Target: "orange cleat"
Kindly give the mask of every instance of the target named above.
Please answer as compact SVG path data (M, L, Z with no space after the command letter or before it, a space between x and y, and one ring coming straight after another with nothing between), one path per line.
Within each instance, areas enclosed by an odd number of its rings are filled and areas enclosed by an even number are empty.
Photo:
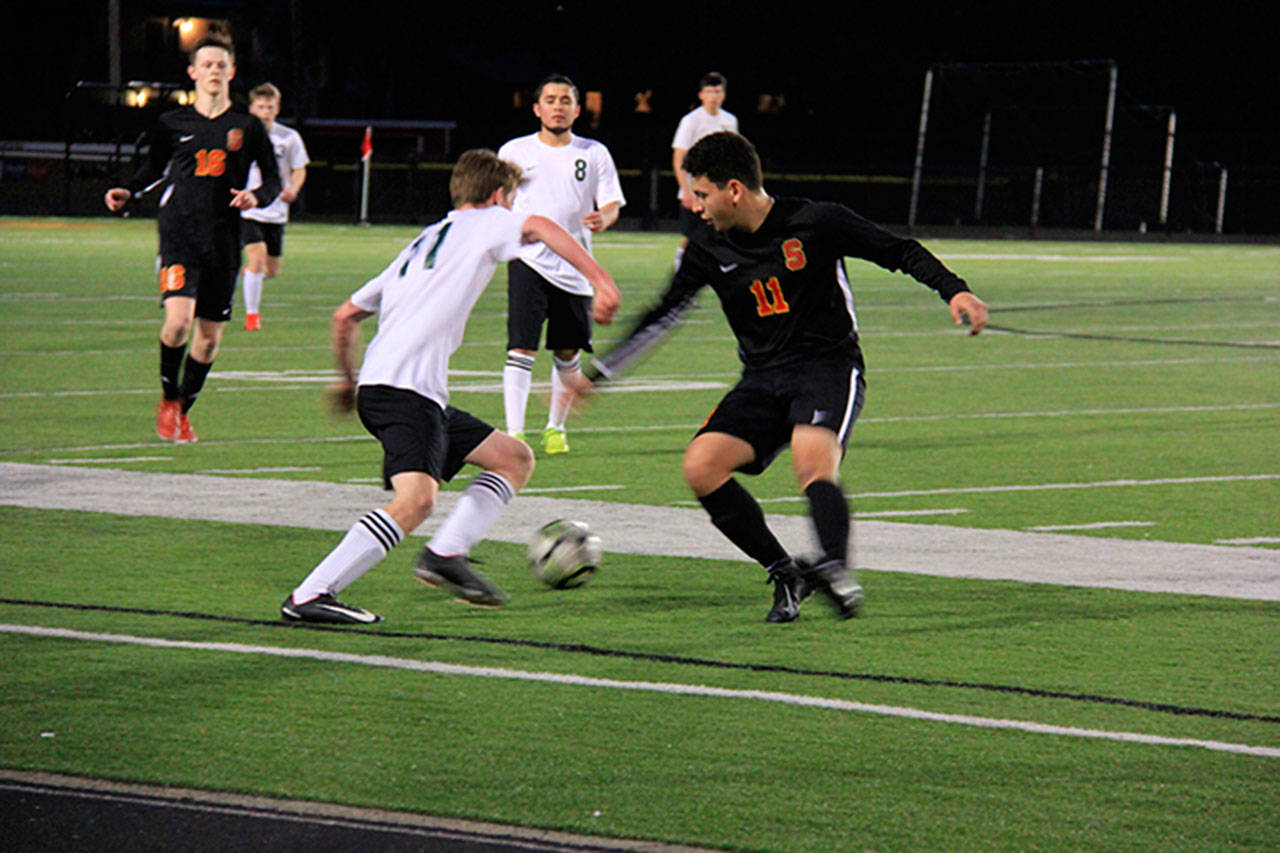
M246 331L256 331L260 330L260 315L257 313L249 313L245 315L245 322L244 327Z
M188 415L180 413L178 417L178 428L173 440L179 444L189 444L196 443L198 439L193 430Z
M170 400L162 399L157 407L156 426L156 433L162 440L171 441L176 440L179 430L179 420L181 416L181 402L177 399Z

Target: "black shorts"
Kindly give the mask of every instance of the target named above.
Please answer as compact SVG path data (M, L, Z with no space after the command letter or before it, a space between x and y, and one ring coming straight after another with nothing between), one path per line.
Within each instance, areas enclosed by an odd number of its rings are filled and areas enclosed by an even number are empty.
M508 349L537 350L543 322L546 321L546 350L580 350L593 353L592 342L591 297L569 293L549 282L533 269L519 259L508 264Z
M848 436L861 410L865 394L865 382L858 357L846 354L832 354L811 359L800 365L745 372L741 379L712 412L697 434L712 432L725 433L747 441L755 450L755 460L737 469L748 474L762 473L790 441L794 426L802 424L822 426L835 432L842 448L847 446Z
M265 243L268 256L276 258L282 257L284 225L280 223L267 223L245 218L241 220L240 235L240 243L242 247L255 243Z
M494 428L469 413L451 406L443 409L435 402L413 391L384 385L368 385L357 388L357 411L364 426L381 444L384 450L383 469L384 487L391 488L391 477L402 472L424 472L439 482L451 481L465 463L466 457L493 432Z
M681 202L679 214L679 231L685 237L690 237L703 222L701 215L687 208Z
M173 295L196 299L195 317L218 322L227 322L231 316L236 281L239 271L241 255L237 226L220 223L213 231L213 237L205 246L176 229L160 228L160 261L159 280L162 302Z

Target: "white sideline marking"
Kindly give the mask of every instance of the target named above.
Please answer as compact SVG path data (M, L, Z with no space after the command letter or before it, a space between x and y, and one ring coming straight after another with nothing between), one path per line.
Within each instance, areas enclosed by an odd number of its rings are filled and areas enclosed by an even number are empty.
M1247 538L1224 539L1215 540L1216 544L1237 545L1251 545L1280 544L1280 537L1245 537Z
M1280 479L1280 474L1257 474L1253 475L1238 475L1152 479L1144 480L1122 479L1118 480L1070 483L1018 484L978 487L965 487L919 490L908 490L888 492L867 492L847 495L850 499L965 494L1051 490L1065 490L1116 487L1136 487L1158 485L1173 485L1215 482L1251 481ZM761 503L775 503L807 500L802 495L757 499Z
M936 712L914 708L864 703L847 700L770 691L733 689L694 684L618 680L556 673L461 665L378 655L362 655L313 649L186 641L15 624L0 624L0 632L40 637L136 645L145 647L234 653L350 664L447 675L477 677L692 696L760 701L986 728L1164 746L1189 746L1224 752L1280 759L1280 748L1139 733L1052 725L1028 721Z
M1044 532L1099 529L1121 527L1146 527L1155 526L1156 522L1138 521L1114 521L1110 522L1101 522L1077 524L1045 525L1031 526L1024 528L1025 530Z

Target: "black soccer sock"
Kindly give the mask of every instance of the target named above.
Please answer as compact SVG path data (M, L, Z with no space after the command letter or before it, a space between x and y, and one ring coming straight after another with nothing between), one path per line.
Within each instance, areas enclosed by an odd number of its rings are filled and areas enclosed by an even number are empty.
M699 497L699 501L709 514L714 525L741 550L766 568L789 556L768 527L762 509L750 493L735 480L731 478L719 488L705 496Z
M832 481L818 480L807 486L804 492L810 503L810 514L815 527L819 543L824 553L824 560L839 560L842 564L847 561L848 542L850 526L848 504L839 486Z
M180 396L179 377L185 346L172 347L160 342L160 375L163 395L165 400L174 400Z
M183 414L187 413L194 404L197 397L204 384L212 364L198 361L188 355L185 362L180 394L183 400L182 407Z

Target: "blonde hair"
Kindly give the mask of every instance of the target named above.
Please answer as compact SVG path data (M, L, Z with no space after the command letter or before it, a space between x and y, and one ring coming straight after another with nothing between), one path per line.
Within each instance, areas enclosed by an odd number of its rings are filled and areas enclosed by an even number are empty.
M460 155L450 178L449 189L454 208L473 203L477 205L486 203L495 191L500 189L513 193L523 181L523 172L518 165L499 158L491 149L471 149Z
M252 89L249 93L250 103L254 100L259 98L276 100L278 102L282 99L281 91L273 84L269 82L265 82Z

